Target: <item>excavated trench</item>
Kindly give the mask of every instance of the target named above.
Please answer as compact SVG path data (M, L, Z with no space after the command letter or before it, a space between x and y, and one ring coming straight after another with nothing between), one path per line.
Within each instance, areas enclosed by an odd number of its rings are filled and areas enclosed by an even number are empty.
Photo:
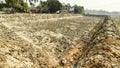
M24 14L12 15L5 16L7 15L2 15L0 19L0 68L120 68L120 38L119 31L116 25L112 19L108 16L95 16L91 15L87 16L76 15L72 16L73 15L67 15L62 17L59 15L53 15L54 17L46 15L31 15L27 14L23 15Z
M120 68L120 36L119 31L116 24L115 23L109 16L105 16L107 17L104 17L104 19L103 23L102 23L98 25L94 28L96 30L92 30L92 32L93 33L89 34L90 39L85 44L83 47L83 49L81 53L81 55L78 62L77 63L77 68Z

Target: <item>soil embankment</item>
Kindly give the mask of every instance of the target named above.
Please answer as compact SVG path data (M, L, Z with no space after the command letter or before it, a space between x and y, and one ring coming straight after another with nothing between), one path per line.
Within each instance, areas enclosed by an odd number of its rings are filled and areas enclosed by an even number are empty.
M120 40L119 31L116 26L116 25L109 16L91 16L67 15L63 16L59 15L54 15L52 16L51 14L47 15L39 15L32 14L34 15L24 14L16 14L14 15L1 15L0 20L0 68L119 68L120 66Z

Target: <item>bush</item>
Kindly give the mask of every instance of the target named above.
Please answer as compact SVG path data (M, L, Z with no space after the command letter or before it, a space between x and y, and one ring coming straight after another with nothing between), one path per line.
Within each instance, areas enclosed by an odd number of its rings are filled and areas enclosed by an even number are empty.
M22 6L19 4L15 4L14 7L16 10L17 11L22 11Z
M59 10L61 10L62 6L62 4L57 0L47 0L48 6L50 13L54 13Z
M2 8L7 7L7 5L2 3L0 3L0 10L2 10Z
M2 8L2 11L6 13L11 13L11 10L8 8L4 8L6 7Z
M74 13L83 14L84 14L84 7L76 5L74 5Z
M27 4L28 3L23 3L23 8L21 9L25 12L30 12L29 8Z
M14 11L19 12L29 12L29 9L27 3L26 3L22 0L5 0L6 2L6 6L7 4L8 8L12 8Z

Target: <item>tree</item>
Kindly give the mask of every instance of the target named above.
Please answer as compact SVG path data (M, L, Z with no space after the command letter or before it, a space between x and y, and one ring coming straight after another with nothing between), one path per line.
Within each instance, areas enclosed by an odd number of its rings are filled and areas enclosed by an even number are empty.
M15 12L29 12L29 9L27 3L23 3L25 2L22 0L5 0L6 2L6 6L7 4L8 8L13 8L11 9L15 11L13 12L17 11Z
M41 9L42 13L48 13L49 12L48 3L45 1L42 2L41 0Z
M8 6L4 3L2 2L4 1L1 1L0 6L0 10L1 10L6 7Z
M76 13L83 14L84 12L84 7L82 6L74 5L74 13Z
M45 1L41 1L40 5L36 7L41 11L39 12L46 13L55 13L57 11L62 9L62 4L57 0L49 0Z
M66 4L66 10L70 11L71 7L70 3Z
M39 9L39 12L44 13L49 13L49 10L47 1L40 1L40 5L36 7Z
M62 4L57 0L47 0L47 2L50 13L54 13L62 8Z

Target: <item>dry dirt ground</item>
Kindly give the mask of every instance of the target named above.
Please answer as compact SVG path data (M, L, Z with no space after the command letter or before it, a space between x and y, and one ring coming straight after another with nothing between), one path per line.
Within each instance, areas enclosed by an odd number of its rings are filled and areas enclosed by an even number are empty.
M0 68L120 68L120 42L119 31L114 21L107 17L86 16L78 15L74 14L8 14L1 14L0 17Z

